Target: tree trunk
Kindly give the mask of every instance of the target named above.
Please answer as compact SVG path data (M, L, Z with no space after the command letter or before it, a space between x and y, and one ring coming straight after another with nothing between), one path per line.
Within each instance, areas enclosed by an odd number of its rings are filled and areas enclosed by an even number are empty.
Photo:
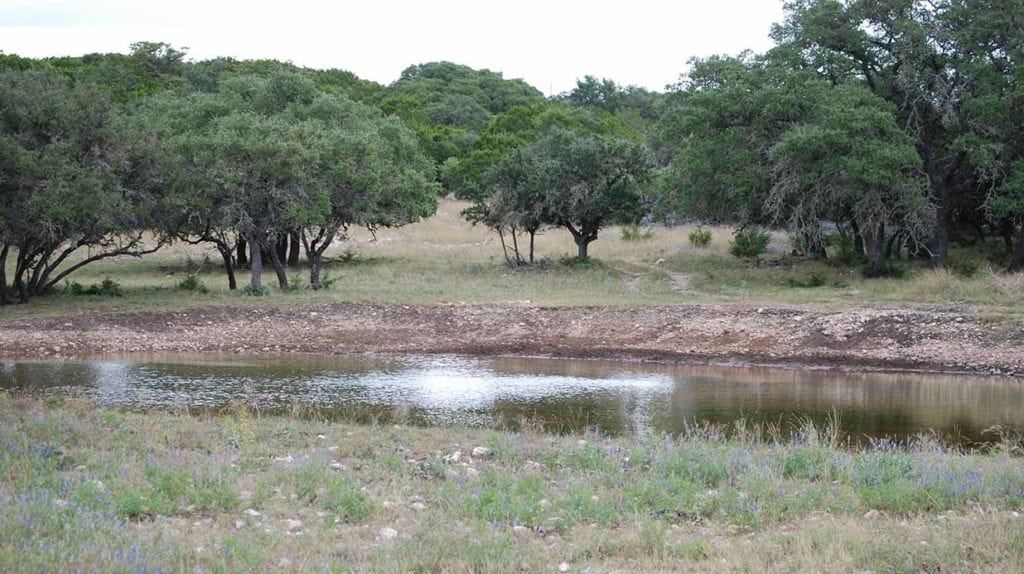
M228 245L217 244L218 250L222 256L225 271L227 275L229 284L229 290L236 290L237 286L232 255L232 251Z
M315 251L307 252L307 257L309 266L310 280L310 289L317 291L321 290L323 288L321 276L322 262L322 254L314 250Z
M517 237L517 233L515 228L512 228L512 235L513 247L515 258L515 266L517 267L521 266L523 260L520 254Z
M860 228L856 221L851 221L851 226L853 234L854 244L854 252L862 256L865 252L864 240Z
M276 252L277 260L283 264L287 260L288 242L288 235L282 232L278 236L276 243Z
M1013 244L1014 243L1013 239L1015 226L1011 218L1004 218L1000 225L1000 233L1003 239L1005 251L1007 253L1012 253L1014 249Z
M301 245L298 231L293 231L289 233L289 248L287 260L287 265L290 267L297 267L300 261Z
M578 248L578 254L577 259L581 262L588 260L588 249L590 240L583 236L579 236L581 237L576 238L576 244Z
M884 254L884 227L880 225L874 229L868 231L864 237L865 248L867 257L867 262L866 275L873 278L881 276L883 272Z
M571 223L565 223L564 227L570 231L578 248L578 261L583 262L588 259L588 248L590 243L598 238L600 222L584 222L578 231Z
M533 264L535 260L534 258L535 248L535 240L536 230L530 230L529 255L529 260L530 264Z
M237 254L236 257L236 262L238 266L242 266L248 264L248 257L247 252L248 246L246 240L243 238L239 238L236 247Z
M263 251L262 246L259 241L249 240L251 259L251 282L250 287L255 293L260 293L264 290L261 279L263 263Z
M1024 270L1024 225L1022 225L1021 230L1018 235L1018 237L1009 268L1009 272L1018 272Z
M9 245L5 243L2 250L0 253L0 305L8 304L7 291L6 263L9 252Z
M285 290L288 288L288 281L281 250L281 243L280 239L277 243L276 248L270 250L271 262L277 277L280 289Z

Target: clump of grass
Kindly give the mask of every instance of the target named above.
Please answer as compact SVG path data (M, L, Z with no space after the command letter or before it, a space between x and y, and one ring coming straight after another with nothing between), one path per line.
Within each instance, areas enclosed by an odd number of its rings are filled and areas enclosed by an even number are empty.
M709 246L713 237L712 232L701 227L698 227L690 232L689 232L688 237L689 243L693 246L699 248L705 248Z
M67 284L65 290L68 294L75 296L90 295L108 297L123 297L125 293L124 289L120 283L110 278L104 278L101 283L86 286L74 281Z
M242 295L246 296L255 297L259 297L267 295L269 293L266 287L257 288L250 284L244 287L241 291Z
M621 232L621 236L624 241L646 241L654 238L656 232L651 228L644 228L638 224L622 225Z
M958 259L952 262L949 266L949 268L955 275L966 278L970 278L976 276L983 269L983 263L976 259L965 258L967 259Z

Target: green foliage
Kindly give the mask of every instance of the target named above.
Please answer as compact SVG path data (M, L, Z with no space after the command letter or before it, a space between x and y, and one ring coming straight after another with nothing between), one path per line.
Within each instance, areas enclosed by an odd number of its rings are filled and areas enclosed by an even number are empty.
M738 258L756 258L766 252L771 239L769 234L761 229L751 228L736 231L729 245L729 253Z
M246 286L242 289L241 293L246 296L258 297L268 295L269 291L263 287L257 287L251 284Z
M66 285L65 292L74 296L89 295L109 297L123 297L125 294L123 287L116 281L110 278L106 278L100 283L86 286L74 281L70 282Z
M181 290L201 293L205 294L209 292L209 291L205 284L194 274L189 274L178 283L177 288Z
M832 235L825 239L827 253L829 261L845 266L851 266L858 263L863 259L863 255L856 250L854 239L847 235Z
M976 259L965 258L963 259L955 259L949 266L950 270L955 274L961 277L968 278L976 276L983 269L983 263Z
M712 231L697 227L688 234L688 239L691 245L698 248L704 248L709 246L713 238Z

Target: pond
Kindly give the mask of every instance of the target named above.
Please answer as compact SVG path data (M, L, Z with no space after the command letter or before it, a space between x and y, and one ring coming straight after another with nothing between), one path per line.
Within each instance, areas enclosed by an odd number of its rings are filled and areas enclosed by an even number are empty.
M178 407L210 411L242 403L259 412L290 411L353 421L429 425L465 425L516 428L525 421L558 432L598 429L613 434L675 433L701 422L730 424L737 419L778 423L789 429L808 419L821 425L837 414L842 428L857 442L870 437L904 438L932 430L954 442L989 442L997 438L985 430L997 425L1024 432L1024 384L1014 379L951 375L675 365L602 361L522 358L475 358L455 356L366 356L339 358L282 357L262 358L169 355L66 362L0 362L0 388L28 394L66 394L91 398L104 405L129 408Z

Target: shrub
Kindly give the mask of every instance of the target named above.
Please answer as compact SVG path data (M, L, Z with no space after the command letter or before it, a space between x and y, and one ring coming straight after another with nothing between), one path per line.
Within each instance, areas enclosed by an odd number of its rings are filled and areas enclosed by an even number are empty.
M699 227L688 233L688 238L691 245L698 248L704 248L711 244L712 239L712 235L711 231Z
M636 224L622 226L622 239L626 241L635 241L648 240L653 238L655 233L653 229L645 229Z
M821 275L814 273L806 279L787 278L786 281L787 286L793 288L815 288L824 286L826 284L826 280Z
M123 287L117 282L109 278L105 278L100 284L93 284L86 287L77 282L71 282L66 285L66 292L72 295L94 295L112 297L122 297L125 293Z
M828 259L838 265L849 266L854 264L860 260L863 256L856 250L854 241L850 236L836 235L828 237L826 243L832 249L827 249Z
M874 277L886 277L899 279L905 277L907 270L905 266L891 261L887 261L883 263L880 273ZM867 267L865 267L862 271L865 277L872 277Z
M203 282L194 274L189 274L177 284L178 290L190 291L204 293L210 292Z
M962 260L954 261L950 266L950 270L955 274L962 277L967 278L973 277L978 274L982 267L982 263L980 261L973 259Z
M730 243L729 250L733 256L741 258L755 258L767 251L766 250L770 242L770 238L769 234L759 229L746 229L737 231L734 235L733 239Z
M266 288L256 288L250 284L241 290L241 293L246 296L263 296L268 293Z

